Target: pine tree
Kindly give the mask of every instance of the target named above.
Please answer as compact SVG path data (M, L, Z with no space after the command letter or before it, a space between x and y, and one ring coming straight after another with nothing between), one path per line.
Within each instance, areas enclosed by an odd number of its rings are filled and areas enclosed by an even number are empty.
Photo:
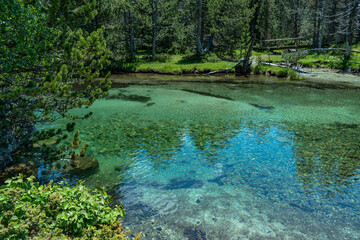
M100 28L90 32L80 28L89 24L96 14L96 1L85 1L81 4L74 0L65 1L55 0L48 1L44 4L38 1L14 0L0 0L0 7L0 120L0 136L0 164L4 166L22 160L30 159L39 153L31 152L37 130L35 125L66 117L70 117L67 112L71 109L90 105L110 88L109 74L105 77L100 77L100 72L108 62L108 53L104 36L104 28ZM50 136L43 134L43 139Z

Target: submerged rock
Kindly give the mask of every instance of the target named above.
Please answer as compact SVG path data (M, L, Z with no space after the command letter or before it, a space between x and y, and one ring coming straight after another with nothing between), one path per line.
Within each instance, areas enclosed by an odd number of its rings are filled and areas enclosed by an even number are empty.
M218 95L213 94L205 92L203 92L187 89L182 89L182 91L193 93L205 96L213 97L217 98L224 99L232 101L233 101L235 100L229 97Z
M335 122L334 125L335 129L355 129L360 127L360 125L356 124L349 124L337 122Z
M121 172L125 171L129 169L128 163L124 162L120 164L114 166L114 170L116 171L120 171Z
M218 184L219 186L223 186L224 184L224 178L225 178L228 176L225 174L222 175L212 179L209 179L208 182L212 182Z
M137 102L146 103L150 101L151 99L151 97L136 95L126 95L121 92L120 93L112 95L106 97L106 99L119 99L127 101L133 101Z
M146 106L149 107L155 104L154 102L150 102L152 103L147 103Z
M206 232L199 227L197 226L195 227L189 227L185 228L184 232L184 236L188 238L190 240L206 240Z
M261 110L273 110L274 108L275 107L269 106L264 106L253 103L248 103L251 105Z
M32 176L37 177L37 168L36 168L34 163L30 161L27 164L23 163L17 164L9 167L0 172L0 183L3 183L9 178L17 176L21 173L24 177L25 178Z
M289 207L290 206L294 208L296 208L308 213L313 213L315 210L309 207L302 205L301 205L294 203L289 203Z
M200 180L190 179L186 179L174 178L170 180L170 183L166 184L164 188L166 190L182 189L191 188L200 188L203 186L203 182Z
M165 190L187 189L188 188L200 188L203 186L203 182L200 180L192 179L188 179L174 178L170 180L171 181L167 184L163 184L155 182L152 182L147 185L150 187L152 187Z
M68 173L69 172L77 174L82 174L87 173L90 171L97 170L99 167L99 163L97 159L89 157L80 157L75 160L69 163L65 166L64 172Z

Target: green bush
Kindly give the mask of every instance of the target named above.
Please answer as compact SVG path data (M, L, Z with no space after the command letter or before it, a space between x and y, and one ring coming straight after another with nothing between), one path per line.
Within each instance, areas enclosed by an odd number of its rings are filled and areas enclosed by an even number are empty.
M253 70L254 74L262 74L267 71L266 70L261 64L257 64L257 66L256 64L254 68L253 66Z
M116 206L113 210L109 205L111 198L103 191L91 190L80 183L73 188L63 182L56 184L52 182L47 185L42 186L35 182L33 177L24 180L22 176L7 180L5 185L0 188L0 239L26 239L30 238L37 239L128 239L128 233L123 230L119 216L125 216L122 206Z
M305 78L300 76L300 75L297 74L294 70L290 69L288 73L289 76L291 80L304 80Z
M276 76L279 77L287 77L288 75L289 70L285 68L281 69L280 69L276 72Z

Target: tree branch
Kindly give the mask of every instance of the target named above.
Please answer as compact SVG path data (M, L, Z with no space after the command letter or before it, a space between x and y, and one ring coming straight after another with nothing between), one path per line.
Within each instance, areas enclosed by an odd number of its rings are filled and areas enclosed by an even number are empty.
M218 73L226 72L230 71L238 66L245 61L245 59L241 59L237 64L230 68L217 71L214 71L207 74L210 75Z

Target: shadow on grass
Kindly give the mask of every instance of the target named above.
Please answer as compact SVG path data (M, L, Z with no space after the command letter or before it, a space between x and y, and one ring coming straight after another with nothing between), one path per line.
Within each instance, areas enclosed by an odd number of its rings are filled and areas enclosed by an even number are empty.
M112 63L107 70L111 71L111 73L119 73L126 72L130 73L131 72L135 72L137 68L140 64L140 62L136 61L132 62L128 62L122 61L120 62Z
M204 60L204 56L194 55L191 55L187 56L181 57L183 58L175 63L178 64L184 65L189 64L201 63L205 62L202 60Z

